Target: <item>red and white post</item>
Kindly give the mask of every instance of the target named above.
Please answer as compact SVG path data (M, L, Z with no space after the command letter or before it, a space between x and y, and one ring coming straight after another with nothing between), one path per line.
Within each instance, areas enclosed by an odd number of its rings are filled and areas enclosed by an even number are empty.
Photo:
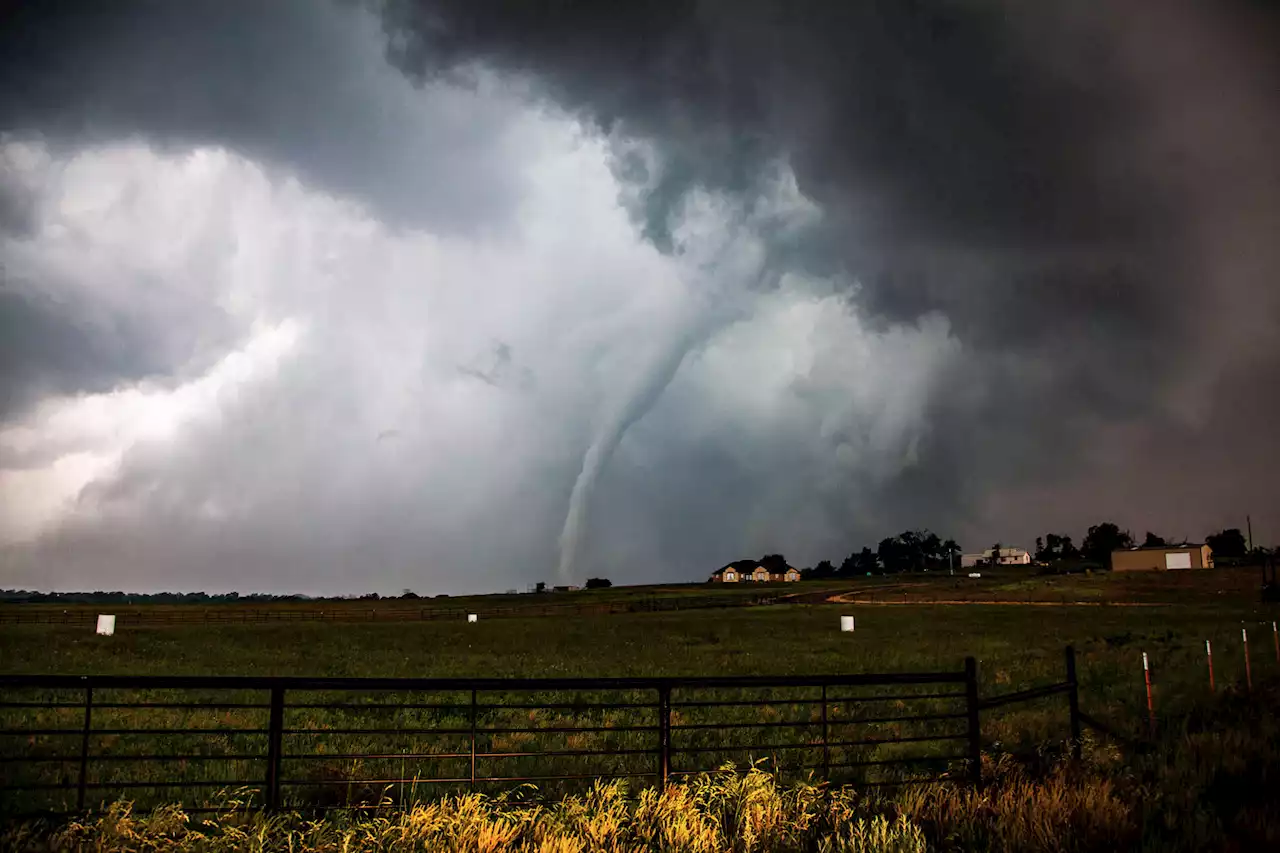
M1149 728L1152 737L1155 736L1156 725L1155 721L1152 688L1148 656L1146 652L1142 652L1142 657L1148 714Z
M1277 622L1273 620L1273 637L1277 662L1280 665L1280 632L1277 631Z
M1211 644L1211 641L1207 640L1205 642L1209 681L1211 692L1216 692Z

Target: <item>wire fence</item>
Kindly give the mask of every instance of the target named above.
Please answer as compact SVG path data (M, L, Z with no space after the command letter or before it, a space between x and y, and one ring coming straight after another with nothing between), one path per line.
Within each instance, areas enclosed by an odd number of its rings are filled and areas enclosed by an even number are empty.
M1147 734L1155 738L1169 718L1177 719L1184 713L1188 704L1203 700L1205 696L1231 691L1250 695L1263 682L1276 682L1280 677L1280 620L1250 619L1231 626L1204 633L1202 638L1185 637L1174 643L1153 642L1149 639L1132 643L1133 650L1129 662L1132 679L1143 700Z
M560 796L602 779L623 779L634 785L662 785L700 773L733 772L761 764L781 776L876 787L959 779L981 784L981 711L1065 693L1077 750L1081 726L1073 651L1068 648L1066 681L1005 696L979 698L977 662L969 657L962 671L777 677L550 679L406 679L255 677L0 676L0 815L42 815L90 812L124 796L142 807L176 801L194 813L217 811L231 795L269 809L400 808L449 793L480 791L495 793L535 784L537 796Z
M462 620L473 614L482 619L614 614L709 609L770 604L778 600L779 593L631 598L602 602L524 603L507 606L470 607L461 606L408 608L401 606L365 607L344 604L299 606L287 608L248 607L233 605L203 608L175 606L171 609L149 606L123 608L111 606L57 609L41 605L10 605L0 608L0 624L27 624L93 626L100 612L115 614L117 627L154 627L174 625L211 625L318 622L346 623Z

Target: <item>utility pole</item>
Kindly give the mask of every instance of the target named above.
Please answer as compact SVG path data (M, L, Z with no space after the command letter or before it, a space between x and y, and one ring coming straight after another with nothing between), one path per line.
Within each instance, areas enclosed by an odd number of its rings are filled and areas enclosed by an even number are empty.
M1251 554L1253 550L1253 545L1251 521L1251 516L1246 515L1248 542L1248 550Z

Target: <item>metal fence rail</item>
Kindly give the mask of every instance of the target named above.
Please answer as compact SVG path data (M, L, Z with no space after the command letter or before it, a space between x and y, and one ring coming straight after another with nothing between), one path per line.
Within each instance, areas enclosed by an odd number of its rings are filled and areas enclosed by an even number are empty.
M976 667L960 672L778 677L558 679L410 679L64 676L0 676L0 813L78 813L125 796L141 804L178 801L196 811L217 809L217 791L243 789L266 807L337 808L395 805L465 790L497 791L535 782L544 794L556 794L604 777L656 784L763 760L776 773L882 786L976 774L971 739L976 729Z
M498 607L365 607L348 604L325 605L321 604L276 608L230 604L210 606L194 605L175 605L168 609L153 605L143 606L104 605L93 607L79 605L63 610L44 605L18 604L0 606L0 624L57 624L73 626L92 626L99 612L115 613L118 627L140 627L201 624L246 624L312 622L384 622L454 620L465 619L468 614L476 614L482 619L577 615L607 615L623 613L654 612L746 606L774 603L779 596L775 593L755 595L678 596L626 599L617 601L526 604Z
M981 786L981 713L1010 704L1066 695L1075 757L1080 758L1080 725L1096 723L1079 709L1074 650L1066 648L1066 681L985 699L979 696L977 662L968 657L963 671L782 677L462 679L0 675L0 815L82 813L126 796L140 806L177 802L197 814L225 807L225 791L269 809L397 808L445 794L473 790L496 792L533 782L546 797L565 793L602 778L661 785L699 773L736 772L759 761L780 775L875 787L958 778Z

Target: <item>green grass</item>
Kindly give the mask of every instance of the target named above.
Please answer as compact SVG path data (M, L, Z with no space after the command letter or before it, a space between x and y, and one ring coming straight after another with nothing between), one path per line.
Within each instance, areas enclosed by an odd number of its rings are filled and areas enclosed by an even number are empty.
M982 695L990 696L1063 679L1063 647L1072 643L1079 651L1082 708L1135 735L1146 728L1141 653L1147 652L1154 667L1156 708L1163 721L1186 719L1210 700L1203 641L1213 640L1219 689L1245 681L1240 626L1250 624L1253 673L1259 682L1280 670L1272 644L1270 617L1240 573L1114 575L1046 579L1008 572L963 589L970 596L1045 595L1044 590L1111 600L1177 598L1173 605L1144 607L875 604L786 605L602 616L514 618L479 622L315 623L127 628L112 637L97 637L86 629L57 626L0 626L0 673L469 677L565 677L831 674L961 669L966 654L978 658ZM984 714L983 734L989 749L1029 756L1068 737L1065 700L1060 696ZM94 727L261 727L265 712L98 710ZM293 735L286 752L466 752L466 738L419 740L382 736L321 736ZM94 750L117 755L140 751L265 754L264 737L230 732L201 740L101 736ZM260 778L262 764L246 761L134 766L95 764L95 780ZM588 735L495 735L486 746L499 751L652 747L653 734L617 731ZM582 725L585 720L612 727L652 722L652 711L623 710L586 715L569 710L534 713L502 708L486 711L480 724L492 727ZM404 778L418 772L413 761L336 759L287 769L332 780ZM510 774L624 772L652 769L649 755L607 760L524 758L512 760ZM469 695L432 698L459 706L455 711L388 711L378 725L465 728ZM372 713L293 710L285 725L316 730L367 725ZM791 586L855 589L906 581L937 598L955 594L956 579L934 577ZM790 693L796 704L778 709L741 708L736 721L810 719L809 694ZM6 724L75 727L79 711L50 709L8 714ZM956 752L951 748L864 747L835 757L862 760ZM296 804L375 800L388 793L377 785L329 788L327 797L296 800ZM757 729L759 749L750 754L705 755L704 760L765 758L785 732ZM52 738L0 745L5 755L32 749L66 753ZM866 726L876 737L938 732L936 726ZM685 734L684 746L709 746L727 742L718 731ZM433 795L400 785L389 794L403 804ZM859 630L852 634L838 632L838 615L855 614ZM432 765L440 775L467 774L456 762ZM683 723L712 722L692 709L676 713ZM137 791L143 802L160 802L165 791ZM841 711L855 719L864 710L852 706Z

